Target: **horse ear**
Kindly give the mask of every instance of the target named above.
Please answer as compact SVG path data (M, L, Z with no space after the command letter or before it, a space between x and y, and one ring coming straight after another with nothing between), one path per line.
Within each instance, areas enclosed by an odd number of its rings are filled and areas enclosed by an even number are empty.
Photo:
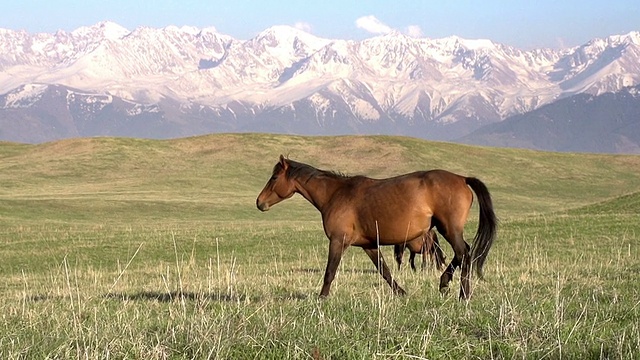
M280 157L279 162L283 169L286 171L289 165L284 156L282 155L280 155Z

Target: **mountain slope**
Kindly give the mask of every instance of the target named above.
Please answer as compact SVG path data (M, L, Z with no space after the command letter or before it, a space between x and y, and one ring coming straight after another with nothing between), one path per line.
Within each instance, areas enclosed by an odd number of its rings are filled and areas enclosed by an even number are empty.
M489 125L479 129L459 140L461 142L472 144L552 150L557 151L619 153L640 153L640 85L623 89L617 93L607 93L596 96L587 94L581 94L563 99L528 113L511 117L499 123Z
M410 135L433 139L455 139L487 124L498 122L512 115L525 113L562 98L581 93L598 94L640 84L640 32L594 40L580 47L559 50L541 49L525 51L486 40L468 40L453 36L441 39L418 39L395 33L359 41L323 39L287 26L274 26L247 40L238 40L211 29L171 26L160 29L142 27L130 31L109 21L67 32L36 34L0 29L0 94L23 93L24 87L45 85L63 87L77 93L122 100L144 113L148 136L170 137L214 131L265 131L310 134L360 133L365 134L388 133ZM83 131L56 131L31 137L24 133L25 123L42 122L44 128L59 128L55 123L67 121L69 116L76 122L86 121L88 114L74 112L73 107L60 101L57 109L45 110L50 116L39 115L48 105L35 98L31 103L42 110L0 105L4 118L4 134L22 134L3 139L34 142L81 135ZM88 105L97 112L90 116L105 121L104 129L121 128L122 135L137 136L146 132L141 128L126 134L126 126L111 123L113 112L110 106L99 108ZM58 118L60 106L69 106L68 114Z

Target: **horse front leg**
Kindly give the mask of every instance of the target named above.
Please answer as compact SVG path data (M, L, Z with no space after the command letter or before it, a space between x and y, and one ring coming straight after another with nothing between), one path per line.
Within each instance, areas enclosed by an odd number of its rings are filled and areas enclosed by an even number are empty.
M330 239L329 248L328 259L325 271L322 289L319 295L322 298L326 297L329 295L331 284L335 277L335 275L345 249L348 247L347 242L342 239Z
M383 257L381 252L376 248L362 248L365 252L370 258L382 276L389 285L394 293L400 295L405 295L406 294L405 290L401 288L393 278L392 279L391 273Z

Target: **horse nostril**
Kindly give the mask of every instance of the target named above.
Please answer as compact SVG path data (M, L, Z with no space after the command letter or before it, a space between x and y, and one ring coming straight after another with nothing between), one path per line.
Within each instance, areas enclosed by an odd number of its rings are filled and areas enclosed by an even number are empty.
M260 203L259 201L256 201L256 205L259 210L264 212L265 210L266 212L269 208L269 206L268 205L264 203Z

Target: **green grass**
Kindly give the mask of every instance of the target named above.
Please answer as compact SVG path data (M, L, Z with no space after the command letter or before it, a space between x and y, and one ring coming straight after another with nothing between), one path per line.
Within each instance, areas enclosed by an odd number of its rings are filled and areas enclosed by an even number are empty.
M69 140L41 145L0 144L0 277L0 359L66 358L119 359L239 358L360 359L524 358L529 359L637 359L640 345L640 240L640 157L587 154L566 154L474 147L395 137L306 137L248 134L208 136L164 141L102 138ZM395 298L362 251L351 247L344 256L329 299L317 299L328 251L318 212L297 195L264 214L255 209L255 201L280 153L324 169L381 177L420 169L443 168L480 178L489 186L500 221L499 236L485 266L486 281L473 280L474 296L470 302L457 301L458 277L454 279L451 293L441 297L438 291L438 271L412 273L407 266L393 273L409 295ZM465 234L470 239L475 231L477 213L474 208ZM385 260L392 262L391 249L384 248Z

